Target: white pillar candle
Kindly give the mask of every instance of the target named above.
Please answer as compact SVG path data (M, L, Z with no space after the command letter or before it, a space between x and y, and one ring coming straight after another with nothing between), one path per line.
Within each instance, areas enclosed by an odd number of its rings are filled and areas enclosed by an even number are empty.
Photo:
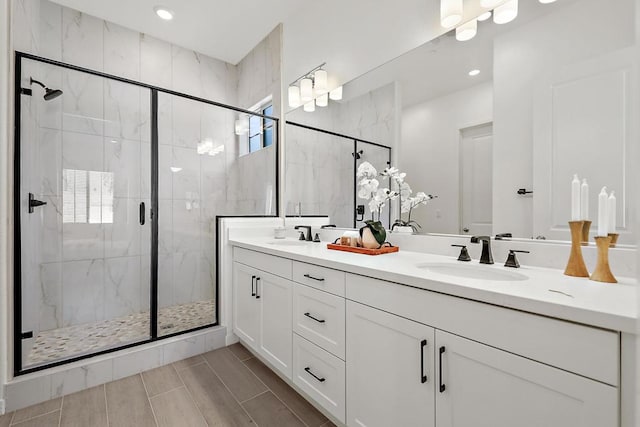
M589 186L586 179L583 179L581 186L580 205L580 218L583 220L589 220Z
M614 194L616 192L612 191L608 199L608 233L616 233L616 198Z
M581 185L577 174L575 174L572 181L571 188L571 220L576 221L580 220L580 191L581 191L580 187Z
M608 236L608 196L606 191L606 187L603 187L598 197L598 236Z

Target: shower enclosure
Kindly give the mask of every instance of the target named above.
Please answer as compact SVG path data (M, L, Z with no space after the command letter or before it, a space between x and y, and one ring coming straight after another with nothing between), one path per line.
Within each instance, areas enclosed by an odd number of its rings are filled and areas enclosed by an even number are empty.
M276 216L277 208L277 139L278 119L242 109L27 54L16 53L15 93L15 266L14 370L16 375L218 324L216 245L216 217L230 215ZM237 120L250 120L253 116L273 130L273 144L245 156L247 139L235 126Z
M366 200L358 198L356 173L359 166L364 162L369 162L380 172L389 166L391 161L391 148L372 142L331 131L310 126L287 120L286 125L287 136L286 153L287 177L286 189L287 201L286 212L288 216L311 215L329 216L332 223L339 227L350 228L358 228L364 225L364 221L371 218ZM390 229L390 208L388 202L381 212L380 219L386 227ZM388 180L381 180L381 186L389 186Z

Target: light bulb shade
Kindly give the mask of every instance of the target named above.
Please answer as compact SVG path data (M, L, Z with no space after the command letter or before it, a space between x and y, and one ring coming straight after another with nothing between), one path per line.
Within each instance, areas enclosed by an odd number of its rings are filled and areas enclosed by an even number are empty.
M477 21L478 20L474 19L456 28L456 39L459 41L467 41L473 38L477 33Z
M336 101L338 101L342 99L343 95L343 86L340 86L330 91L329 96L330 99Z
M505 24L512 21L517 17L518 13L518 0L510 0L495 9L493 15L494 23L499 24Z
M297 86L293 85L288 87L288 101L289 107L294 108L298 108L301 104L301 99L300 88Z
M461 22L463 13L463 0L441 0L440 6L441 18L441 25L445 28L450 28L456 25Z
M481 0L480 3L481 7L489 9L492 9L498 5L501 1L502 0Z
M312 100L311 101L304 104L304 111L307 112L314 112L315 110L315 102L316 101Z
M326 93L316 98L316 105L319 107L327 107L328 105L328 97L329 97L328 93Z
M316 95L322 95L328 93L327 80L328 76L326 70L317 70L314 74L314 87Z
M307 103L313 99L313 89L312 80L309 78L303 78L300 82L300 89L301 101L306 104Z
M477 17L477 20L481 22L488 20L492 16L492 12L490 11L488 11L484 13Z

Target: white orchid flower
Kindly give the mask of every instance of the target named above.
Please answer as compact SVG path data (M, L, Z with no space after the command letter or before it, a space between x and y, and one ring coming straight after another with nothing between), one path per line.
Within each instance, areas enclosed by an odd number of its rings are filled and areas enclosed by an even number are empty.
M372 179L376 177L377 177L378 173L376 169L368 162L363 162L358 168L356 177L361 178L365 178Z
M399 186L400 193L400 197L403 199L407 199L411 196L412 192L412 190L408 183L404 182L402 182Z

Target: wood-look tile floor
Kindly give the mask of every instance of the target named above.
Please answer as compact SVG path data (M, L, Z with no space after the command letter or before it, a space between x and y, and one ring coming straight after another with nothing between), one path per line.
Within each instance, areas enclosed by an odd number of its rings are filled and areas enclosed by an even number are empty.
M184 427L193 426L324 427L335 426L331 422L240 344L233 345L142 373L0 416L0 427L100 427L104 426L123 427Z

